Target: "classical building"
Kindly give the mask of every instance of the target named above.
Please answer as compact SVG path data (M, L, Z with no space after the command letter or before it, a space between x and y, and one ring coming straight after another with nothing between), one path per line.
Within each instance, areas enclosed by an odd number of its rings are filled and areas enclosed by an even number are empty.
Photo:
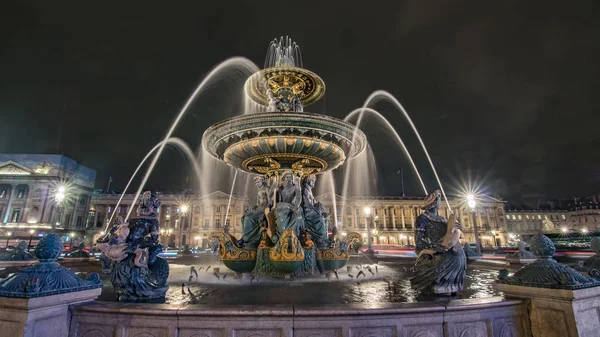
M584 198L561 203L561 207L549 207L549 205L543 205L540 207L533 207L524 205L520 206L508 206L506 213L507 228L511 236L523 236L527 237L540 232L547 233L581 233L585 234L600 231L600 204L596 195Z
M223 230L228 227L229 233L239 238L242 236L241 219L248 207L248 199L232 196L231 202L228 194L218 191L205 196L201 196L190 194L179 194L157 193L161 204L159 211L159 219L161 226L161 242L167 246L180 247L186 244L191 246L208 247L207 237L210 232L216 230ZM126 219L134 198L134 194L126 194L119 205L116 206L121 194L110 194L96 193L93 197L90 211L92 215L90 219L97 232L100 234L108 228L110 218L120 216ZM132 209L130 217L135 217L137 211Z
M414 245L414 224L417 216L425 212L420 208L424 201L424 197L390 197L350 198L346 199L336 196L337 215L331 212L334 208L331 193L316 198L322 202L331 214L331 223L335 222L334 217L337 216L338 228L343 232L357 231L366 237L367 225L364 208L369 207L374 217L374 223L371 231L373 235L373 242L377 244ZM450 199L450 206L454 212L458 212L458 217L463 226L465 240L469 242L475 242L473 213L474 211L482 246L489 247L504 246L507 242L507 235L504 211L504 202L492 198L482 197L475 210L471 211L463 199ZM439 213L448 219L450 213L444 201Z
M162 230L163 244L179 247L187 243L193 246L208 247L207 235L215 230L222 230L229 224L229 233L239 238L242 236L241 217L251 206L248 199L232 196L228 214L229 195L222 192L215 192L206 196L179 194L159 194L161 205L159 215ZM420 207L425 199L420 197L382 197L363 199L354 198L346 199L336 196L335 205L331 193L316 197L322 202L330 216L331 223L335 223L337 217L338 228L343 234L354 230L367 237L366 217L363 210L367 205L371 208L374 221L371 231L373 235L373 242L379 244L414 245L414 223L417 216L423 212ZM479 203L476 212L477 223L483 247L503 246L507 241L507 235L503 201L488 199ZM125 218L130 209L134 195L126 193L120 205L116 206L120 195L98 193L93 196L91 208L93 223L99 233L107 229L108 222L116 208L115 216L121 216ZM458 211L466 241L474 242L473 223L473 216L462 200L451 200L450 204L454 211ZM450 214L444 204L439 212L446 217ZM135 216L135 209L131 216Z
M5 240L16 240L31 239L52 231L69 236L79 236L81 241L85 235L86 224L93 188L95 182L96 172L63 155L39 154L0 154L0 236Z

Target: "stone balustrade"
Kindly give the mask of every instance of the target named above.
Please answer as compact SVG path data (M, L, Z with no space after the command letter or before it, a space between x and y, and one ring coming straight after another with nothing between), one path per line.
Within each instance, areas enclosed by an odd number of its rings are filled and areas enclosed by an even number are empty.
M191 305L183 306L159 304L130 304L99 302L70 306L71 316L70 337L117 337L133 336L156 337L316 337L527 337L531 336L526 302L518 300L504 300L501 296L482 299L453 300L445 302L400 303L369 305L332 305L310 306L289 305L259 306L223 306Z

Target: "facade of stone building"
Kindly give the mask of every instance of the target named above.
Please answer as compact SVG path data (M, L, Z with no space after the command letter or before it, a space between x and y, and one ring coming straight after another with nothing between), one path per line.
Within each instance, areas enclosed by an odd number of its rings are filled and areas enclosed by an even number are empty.
M514 235L524 235L529 236L540 232L547 233L581 233L585 234L600 231L600 203L597 202L597 197L593 196L569 202L565 202L563 208L538 208L522 209L508 208L506 214L507 228L509 232Z
M85 234L86 225L95 180L96 172L63 155L41 154L0 154L0 235L9 240L21 240L53 231L60 233L74 233L82 238ZM60 188L65 198L58 202L56 196Z
M414 245L414 224L417 216L424 212L421 208L425 198L419 197L389 197L355 198L344 199L337 195L336 199L338 228L344 232L356 231L366 237L366 217L364 213L364 207L370 207L374 222L371 231L373 235L373 243L380 244ZM487 247L504 246L507 242L507 235L504 211L504 202L488 198L479 201L475 211L477 224L482 246ZM454 212L458 212L458 219L462 223L465 240L469 242L475 242L473 222L473 213L462 199L450 199L450 206ZM318 197L330 213L334 209L331 194ZM448 219L450 213L445 202L443 202L439 213ZM331 215L331 223L335 222L335 215Z
M161 236L161 241L164 245L172 247L180 247L186 244L191 246L208 247L207 235L211 232L217 230L223 230L229 224L229 233L240 238L242 233L241 218L248 207L248 199L232 196L230 204L228 194L218 191L205 196L201 196L190 194L179 194L157 193L161 204L159 211L159 219L162 231ZM123 198L120 205L116 207L120 194L94 194L91 207L91 222L90 227L94 227L99 234L108 228L110 217L117 208L114 217L121 216L125 219L133 202L134 194L126 194ZM135 208L131 213L130 218L135 217L136 213Z
M163 244L178 247L188 243L192 246L207 247L208 243L206 238L211 231L223 229L229 223L229 232L238 238L242 236L241 217L251 206L248 199L232 196L228 215L226 215L229 195L222 192L215 192L204 197L192 195L176 194L159 194L161 205L159 218L163 231ZM327 194L316 197L325 207L330 216L330 223L337 221L339 232L345 233L353 231L358 232L367 238L366 217L363 209L368 206L372 209L373 224L370 229L373 236L373 242L377 244L414 245L414 223L417 216L423 212L420 208L425 198L415 197L383 197L363 199L346 199L336 196L334 209L332 194ZM477 222L483 247L491 247L505 245L507 240L503 201L490 200L481 202L477 209ZM120 196L115 194L96 194L92 201L93 223L98 231L105 230L111 215ZM459 200L451 200L451 207L459 212L466 240L474 243L473 220L471 211ZM133 200L134 194L126 194L117 210L115 216L119 215L125 217ZM449 213L446 206L442 205L441 214L447 217ZM187 212L181 212L183 205Z

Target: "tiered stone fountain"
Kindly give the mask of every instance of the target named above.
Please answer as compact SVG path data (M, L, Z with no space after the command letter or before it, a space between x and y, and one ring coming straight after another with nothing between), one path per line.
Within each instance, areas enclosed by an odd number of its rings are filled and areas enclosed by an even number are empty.
M329 225L328 217L321 204L314 199L312 192L317 175L336 168L365 149L366 145L366 135L349 123L332 117L304 112L304 107L319 100L325 92L325 84L318 75L300 67L299 50L289 41L270 48L272 62L249 78L245 85L245 93L250 99L266 108L267 112L247 114L225 120L210 127L204 134L202 142L210 154L237 169L256 174L255 180L259 189L258 205L243 218L244 236L239 240L228 234L221 232L213 232L210 237L219 241L220 256L226 266L239 273L254 272L270 275L311 275L317 271L322 272L343 267L349 258L351 246L362 238L358 233L350 233L342 238L328 237Z

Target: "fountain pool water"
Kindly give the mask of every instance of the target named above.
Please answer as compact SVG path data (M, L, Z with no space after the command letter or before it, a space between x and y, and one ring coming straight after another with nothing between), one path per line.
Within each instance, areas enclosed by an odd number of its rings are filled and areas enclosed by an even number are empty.
M311 278L302 278L294 280L248 276L236 279L236 274L227 269L214 258L200 257L193 260L170 262L171 272L168 283L170 287L166 295L166 303L179 305L196 304L223 305L255 305L308 304L314 305L331 304L357 304L410 303L444 299L422 295L411 287L409 279L412 275L411 265L396 262L378 263L376 272L374 264L363 264L366 260L359 258L352 258L348 264L350 271L345 267L338 271L338 278L332 273L329 277ZM481 268L470 268L467 274L465 288L456 298L482 298L503 295L491 287L498 273L496 270ZM114 301L114 294L109 283L105 283L105 290L99 300ZM198 273L198 278L194 277L190 283L189 279L191 266L195 267ZM218 268L218 279L215 275L215 268ZM365 274L357 277L360 270ZM375 275L371 274L367 268L371 269Z

